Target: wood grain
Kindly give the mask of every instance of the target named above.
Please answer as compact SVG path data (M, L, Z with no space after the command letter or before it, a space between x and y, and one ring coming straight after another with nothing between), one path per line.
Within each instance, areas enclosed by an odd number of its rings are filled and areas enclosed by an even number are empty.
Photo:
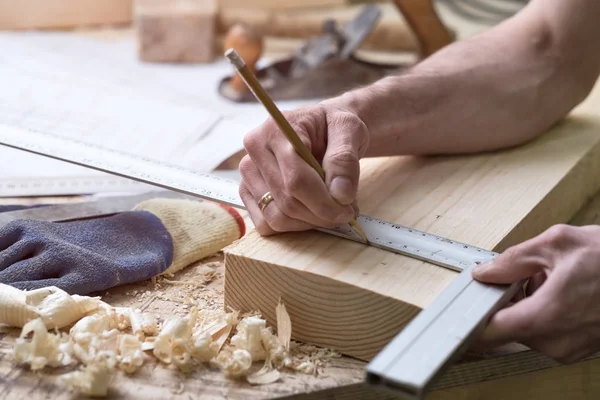
M568 221L600 187L600 121L597 117L576 112L540 138L523 146L509 150L476 155L426 158L402 157L363 160L358 202L362 213L488 249L498 251L538 234L553 224ZM352 356L367 360L377 353L420 310L430 304L455 276L455 272L426 263L317 232L292 233L264 238L253 232L225 250L226 259L225 303L237 309L273 310L279 296L285 301L295 328L293 334L297 339L333 348Z
M213 61L215 56L214 50L218 9L218 4L216 0L134 0L134 17L138 46L138 59L147 62L185 63L205 63Z
M48 29L62 29L86 26L92 26L116 24L130 24L132 17L132 0L21 0L0 0L0 30Z

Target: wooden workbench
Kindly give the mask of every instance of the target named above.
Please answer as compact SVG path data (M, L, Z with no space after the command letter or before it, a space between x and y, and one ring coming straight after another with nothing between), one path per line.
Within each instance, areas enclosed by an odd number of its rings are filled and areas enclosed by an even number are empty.
M112 386L111 398L116 399L286 399L392 399L387 395L372 392L362 384L364 363L344 356L329 358L316 376L284 373L281 381L267 386L255 386L226 380L218 371L207 369L184 376L178 372L149 362L134 376L126 378L119 374ZM562 366L545 357L526 349L521 352L506 355L499 349L497 353L473 358L458 364L442 377L430 396L430 400L479 399L585 399L600 398L600 358L593 358L572 365ZM53 384L54 373L33 373L14 365L9 354L15 334L15 330L0 333L0 399L72 399L74 395ZM155 312L162 317L186 312L183 303L181 285L167 283L159 279L158 285L148 282L113 289L102 295L104 300L114 305L131 306ZM183 281L203 276L200 272L209 262L216 271L215 278L203 288L193 288L200 306L209 308L222 307L223 265L217 257L178 273L173 279ZM571 222L576 225L600 223L600 192ZM468 36L483 27L465 24L449 14L446 19L459 31L459 36ZM54 198L50 199L0 199L1 203L25 202L29 203L73 201L78 203L82 198ZM466 375L462 372L465 362L480 364L479 375ZM274 41L276 50L280 42Z
M392 397L373 392L362 384L364 363L345 356L336 356L324 360L324 365L316 376L284 372L282 381L266 386L254 386L225 379L218 371L209 369L197 371L186 377L177 371L149 362L133 377L118 376L113 385L112 399L274 399L350 399L361 398L385 400ZM473 356L451 368L440 380L431 395L430 400L489 399L564 399L590 399L600 397L600 381L596 378L600 372L600 358L593 357L588 360L570 365L563 366L535 352L523 348L521 352L503 355L502 349L484 356ZM218 256L183 270L170 280L179 281L197 280L205 274L200 272L208 266L215 269L216 275L205 287L185 287L159 280L157 284L148 282L116 288L101 295L103 299L113 305L134 307L153 312L163 318L172 314L183 315L190 310L183 304L186 293L193 291L200 307L211 309L222 308L223 264ZM52 372L34 373L15 365L9 353L18 330L0 331L0 399L71 399L73 395L52 383L55 376ZM574 225L600 224L600 192L571 220ZM476 375L462 373L467 363L478 363L480 373ZM18 199L3 199L2 203L15 203ZM64 199L52 198L54 203Z

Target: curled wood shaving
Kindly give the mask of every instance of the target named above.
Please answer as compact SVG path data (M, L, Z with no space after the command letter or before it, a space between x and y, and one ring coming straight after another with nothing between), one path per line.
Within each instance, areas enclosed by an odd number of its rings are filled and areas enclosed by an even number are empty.
M193 327L195 325L198 313L198 310L195 306L188 316L182 318L178 317L172 317L165 321L154 343L153 353L156 358L167 364L173 364L181 368L185 368L190 364L191 360L193 343L192 338Z
M281 373L276 369L262 369L254 374L249 375L245 378L250 384L259 385L264 385L273 383L277 381L281 378Z
M215 362L220 369L229 377L236 378L246 376L252 365L253 360L249 351L244 349L236 349L229 347L227 347L220 352L216 358Z
M238 349L246 350L251 356L252 361L260 361L265 359L266 355L265 348L263 347L261 331L266 327L266 321L257 317L246 317L237 325L237 334L231 338L231 345Z
M292 329L291 324L291 320L287 311L284 304L280 300L276 308L277 328L279 342L284 346L287 351L289 352Z
M36 370L43 369L46 365L54 367L70 365L71 361L71 349L68 343L60 333L57 334L49 333L40 317L25 324L19 337L16 341L13 354L16 362L20 363L29 364L32 370ZM31 339L27 339L28 334L32 334Z
M135 310L130 313L130 323L131 329L133 334L137 336L139 340L143 340L146 335L150 336L155 335L158 331L158 323L156 318L152 314L148 313L143 313L139 310Z
M129 374L136 372L138 368L142 366L144 362L144 356L142 348L142 344L136 336L128 334L119 335L118 340L118 354L119 368Z
M71 325L89 313L98 309L104 303L97 298L74 295L70 295L64 291L54 286L30 291L22 291L11 286L0 283L0 323L21 328L34 319L41 318L48 329L61 328Z

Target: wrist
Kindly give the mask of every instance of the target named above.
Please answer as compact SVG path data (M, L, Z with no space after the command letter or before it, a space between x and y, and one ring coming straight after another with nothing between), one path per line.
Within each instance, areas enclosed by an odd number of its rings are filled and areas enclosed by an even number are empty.
M331 99L325 100L321 104L327 107L345 111L350 113L357 117L366 128L369 134L369 145L363 152L364 157L373 157L397 154L398 148L390 152L390 148L385 149L387 143L400 135L400 127L406 127L412 123L403 111L404 107L399 104L402 100L399 92L406 77L395 75L383 78L370 85L349 91Z

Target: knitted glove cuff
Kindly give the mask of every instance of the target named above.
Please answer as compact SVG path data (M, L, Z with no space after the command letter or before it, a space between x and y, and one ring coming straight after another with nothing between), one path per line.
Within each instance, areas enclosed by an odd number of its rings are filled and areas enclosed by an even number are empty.
M245 224L241 215L231 207L207 201L198 201L183 199L176 199L159 198L143 201L135 206L133 210L141 210L151 212L161 220L173 239L173 263L161 274L170 274L178 271L197 261L215 254L241 237L245 234Z

